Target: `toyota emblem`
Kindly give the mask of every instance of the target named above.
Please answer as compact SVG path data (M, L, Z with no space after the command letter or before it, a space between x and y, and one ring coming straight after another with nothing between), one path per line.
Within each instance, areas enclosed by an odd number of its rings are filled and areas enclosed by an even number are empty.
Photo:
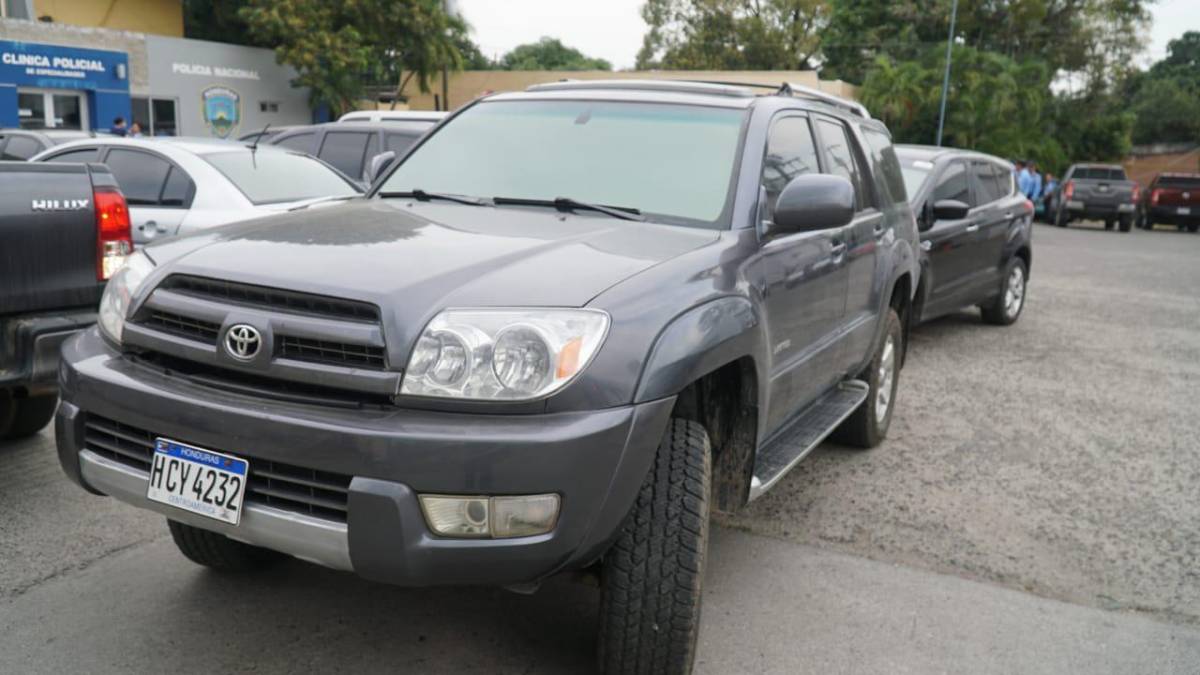
M245 324L236 324L229 328L225 336L225 348L228 354L234 358L243 361L250 361L258 354L262 343L260 332L252 326Z

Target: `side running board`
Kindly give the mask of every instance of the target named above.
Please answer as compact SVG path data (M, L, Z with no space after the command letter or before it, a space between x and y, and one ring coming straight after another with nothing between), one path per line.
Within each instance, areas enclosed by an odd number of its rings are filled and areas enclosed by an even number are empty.
M866 400L870 385L860 380L850 380L843 383L801 413L781 432L776 435L757 455L748 500L753 501L764 494L801 460L814 449Z

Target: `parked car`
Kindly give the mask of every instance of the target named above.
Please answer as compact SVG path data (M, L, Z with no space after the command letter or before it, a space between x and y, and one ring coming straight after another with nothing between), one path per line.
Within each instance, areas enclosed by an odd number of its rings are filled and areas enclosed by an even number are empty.
M372 162L378 156L391 152L389 161L404 154L420 136L433 127L436 122L432 120L410 120L373 122L353 121L294 127L265 141L270 144L309 154L330 164L362 186L370 185L373 173L382 170Z
M1175 224L1181 232L1184 228L1193 233L1200 230L1200 174L1190 173L1164 173L1157 175L1144 192L1138 211L1138 226L1147 229L1152 229L1156 223Z
M1052 210L1054 223L1060 227L1067 227L1071 220L1080 219L1102 220L1109 231L1118 223L1122 232L1130 232L1141 191L1136 183L1128 179L1124 170L1120 165L1097 164L1076 164L1071 166L1063 177L1060 187L1052 197Z
M560 82L474 101L425 138L363 199L154 244L133 256L105 293L98 328L65 344L57 440L64 471L80 485L166 516L179 550L201 566L250 570L285 553L382 582L412 586L489 584L530 592L558 571L598 570L603 593L598 659L606 672L686 673L694 656L711 510L733 510L762 495L827 435L864 449L881 443L893 417L912 296L919 268L916 226L887 129L858 105L798 86L760 97L747 88L694 82Z
M365 110L348 112L339 117L338 122L424 122L436 124L448 116L448 112L432 111L392 110Z
M25 161L47 149L63 143L75 140L96 137L96 133L73 130L53 129L37 130L15 129L0 129L0 161L7 160Z
M129 203L135 242L140 245L158 239L292 209L314 201L357 196L361 189L328 165L303 154L262 145L254 151L238 142L192 138L129 139L112 137L81 140L63 144L34 157L32 161L58 163L101 162L110 167Z
M1024 306L1025 291L1031 269L1033 204L1016 190L1012 163L991 155L951 148L898 144L897 149L910 202L917 217L922 253L922 267L912 317L922 322L977 304L986 322L1004 326L1016 322Z
M256 143L266 143L272 138L276 137L280 134L295 128L300 125L292 125L272 126L268 125L260 129L241 135L237 140L242 143L248 145L252 145Z
M128 210L114 179L103 166L78 164L48 165L0 161L0 396L0 441L36 434L54 416L60 346L66 339L96 322L96 308L105 282L132 250Z

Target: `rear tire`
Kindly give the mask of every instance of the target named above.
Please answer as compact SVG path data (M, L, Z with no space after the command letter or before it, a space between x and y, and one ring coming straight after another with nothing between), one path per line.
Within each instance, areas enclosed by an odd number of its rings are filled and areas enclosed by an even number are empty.
M1132 215L1123 215L1119 217L1118 223L1120 231L1124 233L1130 232L1132 228Z
M1016 322L1022 312L1025 302L1028 272L1024 260L1014 256L1006 266L999 293L992 303L982 307L982 315L985 322L990 324L1003 326L1010 325Z
M1191 224L1187 226L1188 232L1192 233L1196 233L1200 228L1200 224Z
M1112 230L1114 227L1114 220L1110 219L1105 219L1104 224L1105 230Z
M894 308L889 308L886 318L885 332L868 367L857 377L869 384L868 398L831 434L830 439L840 444L866 449L879 445L886 437L895 406L895 399L904 349L902 324Z
M234 573L254 571L267 567L284 558L284 554L235 541L223 535L168 519L169 528L173 539L180 552L192 562L221 572Z
M1055 211L1054 224L1059 227L1066 228L1069 222L1069 217L1061 207Z
M45 427L53 418L57 407L58 399L56 394L43 395L24 398L14 398L9 395L0 394L0 406L0 440L13 440L32 436ZM7 415L7 426L5 423Z
M598 643L598 666L602 673L616 674L635 673L690 674L695 655L701 608L701 585L704 574L708 540L711 476L710 438L701 424L683 419L672 419L631 511L615 543L604 555L602 570L602 594Z

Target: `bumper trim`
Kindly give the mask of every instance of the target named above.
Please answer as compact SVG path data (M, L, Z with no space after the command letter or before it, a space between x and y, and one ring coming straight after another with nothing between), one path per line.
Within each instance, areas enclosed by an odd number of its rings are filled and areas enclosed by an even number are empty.
M82 478L88 486L120 501L161 514L171 519L225 535L238 541L279 551L303 560L338 570L353 571L349 550L348 526L344 524L290 512L259 504L244 504L243 520L239 526L232 526L167 505L147 500L146 495L149 476L146 472L112 461L84 448L79 454Z

